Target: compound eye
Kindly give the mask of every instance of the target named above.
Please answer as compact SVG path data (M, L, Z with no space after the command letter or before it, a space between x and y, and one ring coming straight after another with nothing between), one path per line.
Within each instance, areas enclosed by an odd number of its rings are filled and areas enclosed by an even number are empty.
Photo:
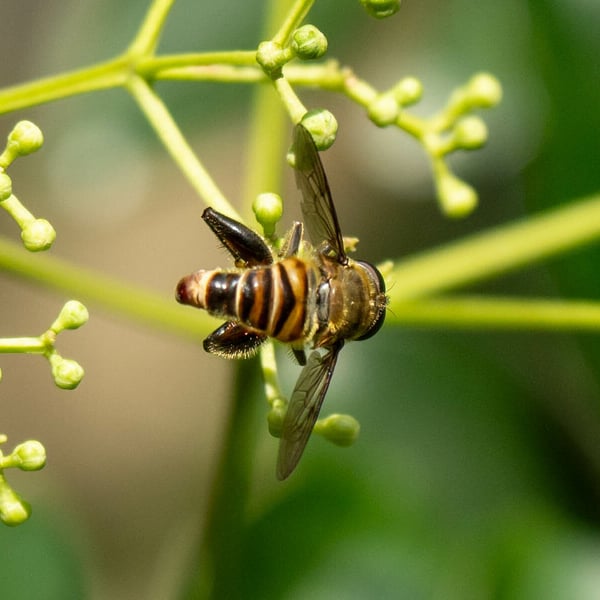
M367 331L357 339L358 341L368 339L377 333L381 328L385 320L387 300L385 294L386 288L384 278L376 267L367 262L361 261L356 261L365 268L371 279L375 292L373 300L375 301L377 313L373 321Z
M370 327L365 334L358 338L357 337L357 341L365 340L371 337L377 333L381 328L385 320L386 310L385 306L382 306L376 318Z

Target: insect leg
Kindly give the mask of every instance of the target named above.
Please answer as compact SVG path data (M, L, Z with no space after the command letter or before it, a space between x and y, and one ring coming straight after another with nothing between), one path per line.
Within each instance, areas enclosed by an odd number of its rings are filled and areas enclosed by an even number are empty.
M208 207L203 211L202 218L224 246L231 254L235 260L236 267L248 267L272 264L273 257L270 249L261 236L244 225Z
M208 352L224 358L246 358L252 355L257 351L261 344L266 341L267 336L250 330L238 323L227 321L218 328L205 339L203 343L204 349Z
M292 348L292 352L297 362L300 366L305 366L307 360L305 350L301 349Z
M296 255L298 252L303 235L303 224L300 222L294 222L292 228L287 234L282 245L279 255L283 258L287 258Z

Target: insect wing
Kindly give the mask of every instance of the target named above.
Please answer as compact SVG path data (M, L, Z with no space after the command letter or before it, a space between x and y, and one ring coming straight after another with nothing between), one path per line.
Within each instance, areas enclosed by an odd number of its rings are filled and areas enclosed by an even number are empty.
M302 125L297 124L294 135L295 171L296 183L302 194L301 208L306 228L311 242L318 250L324 242L327 246L326 254L344 264L346 263L346 257L343 240L329 186L319 154L311 135Z
M283 423L277 465L277 478L282 480L288 477L294 470L302 455L320 411L321 406L330 383L332 375L342 344L327 349L325 354L318 350L314 351L309 357L306 365L303 369L291 397Z

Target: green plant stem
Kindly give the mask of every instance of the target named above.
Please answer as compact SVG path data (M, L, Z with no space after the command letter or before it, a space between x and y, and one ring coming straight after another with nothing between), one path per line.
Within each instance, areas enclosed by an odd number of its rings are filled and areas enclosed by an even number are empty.
M245 163L246 167L243 184L244 215L250 215L252 203L258 194L267 191L276 191L281 189L281 181L282 173L281 169L273 166L281 164L281 158L285 153L287 136L286 117L276 93L271 86L262 86L255 91L253 108L250 123ZM255 221L254 216L250 222ZM265 135L268 130L269 134Z
M235 384L232 393L232 404L223 443L225 449L215 470L215 480L212 486L206 529L200 537L194 560L195 568L191 569L192 576L185 584L180 597L186 600L233 598L239 597L237 586L239 582L239 574L243 552L243 532L246 526L246 501L249 495L253 458L252 449L256 447L256 438L258 430L254 425L257 403L252 401L258 394L257 359L237 361Z
M127 88L136 101L168 151L174 161L183 172L188 180L206 204L238 221L243 220L226 199L196 156L160 98L141 77L133 76L128 81Z
M233 598L240 593L236 588L241 567L243 540L252 469L251 456L255 446L253 418L255 408L249 400L249 384L258 382L256 361L238 361L235 386L226 436L224 440L220 464L212 488L212 501L205 532L198 557L200 571L198 578L190 580L182 597L188 600L199 598ZM259 191L279 189L279 169L274 169L273 165L278 164L284 135L283 114L276 97L270 87L262 87L257 90L251 122L244 200L245 212L249 212L249 208L255 196ZM279 0L269 0L267 12L266 30L272 30L282 19L283 3Z
M16 110L46 103L74 95L123 85L129 75L130 69L130 58L125 55L96 65L37 80L32 82L0 89L0 115Z
M555 255L561 254L598 239L600 235L600 195L595 195L566 204L556 209L532 216L520 222L504 225L402 261L395 266L388 278L389 283L395 284L390 293L393 302L399 302L436 294L484 280L536 263Z
M386 319L387 324L411 325L421 327L444 327L479 330L490 329L500 330L505 329L540 330L559 331L559 330L596 332L600 331L600 302L558 300L464 296L451 296L453 297L428 298L407 302L393 298Z
M286 400L281 390L278 374L275 352L275 348L273 343L270 341L261 346L260 353L261 369L263 376L265 395L268 403L272 408L276 402L285 402Z
M253 50L242 50L238 51L211 52L199 53L184 53L171 55L153 56L141 58L136 67L136 71L140 76L162 78L165 71L188 68L192 71L195 67L206 66L213 67L216 72L219 67L255 67L257 72L264 73L257 65L255 57L257 53Z
M205 65L168 68L156 72L155 79L167 81L206 81L224 83L266 83L270 81L261 69L248 66L242 67L224 64Z
M388 278L394 285L389 291L391 312L388 316L388 323L446 327L491 328L533 328L551 330L598 330L598 303L515 299L452 298L425 298L447 290L537 262L550 256L584 244L600 237L600 197L591 197L516 224L506 225L404 261L395 267ZM70 296L101 306L110 311L182 336L200 339L214 328L216 322L202 311L192 311L177 305L174 301L47 255L31 254L16 243L0 238L0 269L26 279L36 281ZM552 234L557 228L560 235Z
M19 353L44 354L48 349L48 345L45 340L39 337L19 337L17 338L0 338L0 353Z
M49 255L32 254L17 244L0 237L0 270L26 279L35 281L69 296L76 297L85 303L94 304L138 322L177 334L183 337L199 341L215 328L215 321L203 311L185 310L189 307L180 306L171 298L165 298L149 291L145 291L138 286L130 285L83 268Z
M286 116L279 99L273 87L270 85L258 87L255 91L251 116L246 155L246 167L243 187L244 209L244 214L250 214L252 203L259 193L267 191L275 192L281 189L281 169L272 167L281 164L281 158L285 153L285 148L288 138L286 125ZM267 31L273 29L285 19L284 3L271 0L269 10L268 21L265 27Z
M314 0L295 0L277 32L271 40L283 46L286 44L293 31L299 27L314 3ZM281 22L274 19L270 19L270 26L275 22Z
M130 45L127 53L131 55L137 55L148 54L154 52L162 31L169 12L176 0L154 0L146 14L144 19L134 39Z

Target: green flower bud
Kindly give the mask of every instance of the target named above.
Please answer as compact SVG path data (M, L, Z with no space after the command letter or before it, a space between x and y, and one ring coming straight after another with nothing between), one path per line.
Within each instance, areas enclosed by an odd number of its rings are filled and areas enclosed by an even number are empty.
M265 193L257 195L252 207L256 220L261 224L266 235L270 235L274 232L275 224L281 219L283 212L283 202L280 196L274 193Z
M369 14L374 17L380 19L391 16L399 10L400 6L400 0L360 0L362 4Z
M274 437L281 437L282 428L286 410L285 404L280 401L275 401L267 416L269 433Z
M356 440L360 432L360 424L355 418L349 415L337 414L333 414L318 422L315 431L325 437L325 438L339 446L351 446Z
M314 109L306 113L302 118L301 123L311 134L318 150L325 150L331 146L334 142L336 137L338 126L337 122L333 114L329 111L325 109Z
M6 200L12 193L12 182L10 177L4 172L0 172L0 202Z
M44 446L39 442L35 440L29 440L18 445L13 451L12 458L16 459L15 466L25 471L34 471L42 469L46 463L46 452Z
M0 521L9 526L16 526L21 524L27 520L31 514L31 507L27 502L20 498L4 480L0 480Z
M24 120L17 123L11 132L8 137L8 141L15 153L22 156L36 152L43 144L43 135L38 126L28 120Z
M89 313L86 307L80 302L75 300L71 300L64 305L59 315L51 327L51 329L57 333L66 329L77 329L86 323L89 318Z
M461 218L466 216L472 212L478 203L478 197L476 192L472 187L450 173L446 173L439 178L438 183L438 195L444 212L447 216L455 218Z
M481 118L476 116L471 116L460 119L456 124L453 131L453 136L456 147L469 150L479 148L486 143L488 136L487 126Z
M393 89L394 94L397 101L401 106L407 106L416 103L421 99L423 91L423 86L420 80L414 77L406 77L399 81Z
M259 44L256 56L256 60L267 76L274 79L282 76L282 68L292 57L291 51L286 52L280 45L272 41L264 41Z
M75 389L81 381L84 375L84 370L76 361L62 358L59 354L54 354L49 358L52 366L52 375L57 386L62 389Z
M377 96L374 101L369 104L368 109L368 116L377 126L382 127L387 126L394 123L398 117L399 113L399 106L394 93L385 93Z
M292 38L292 48L295 53L300 59L307 60L320 58L326 53L328 45L327 38L319 29L312 25L304 25L294 32Z
M56 232L50 223L44 219L36 219L26 224L21 233L21 237L24 244L28 250L33 252L46 250L51 247L56 237Z
M500 83L497 78L490 74L486 73L480 73L473 76L469 81L467 85L467 94L472 105L483 108L489 108L495 106L501 101L502 95L502 88Z

